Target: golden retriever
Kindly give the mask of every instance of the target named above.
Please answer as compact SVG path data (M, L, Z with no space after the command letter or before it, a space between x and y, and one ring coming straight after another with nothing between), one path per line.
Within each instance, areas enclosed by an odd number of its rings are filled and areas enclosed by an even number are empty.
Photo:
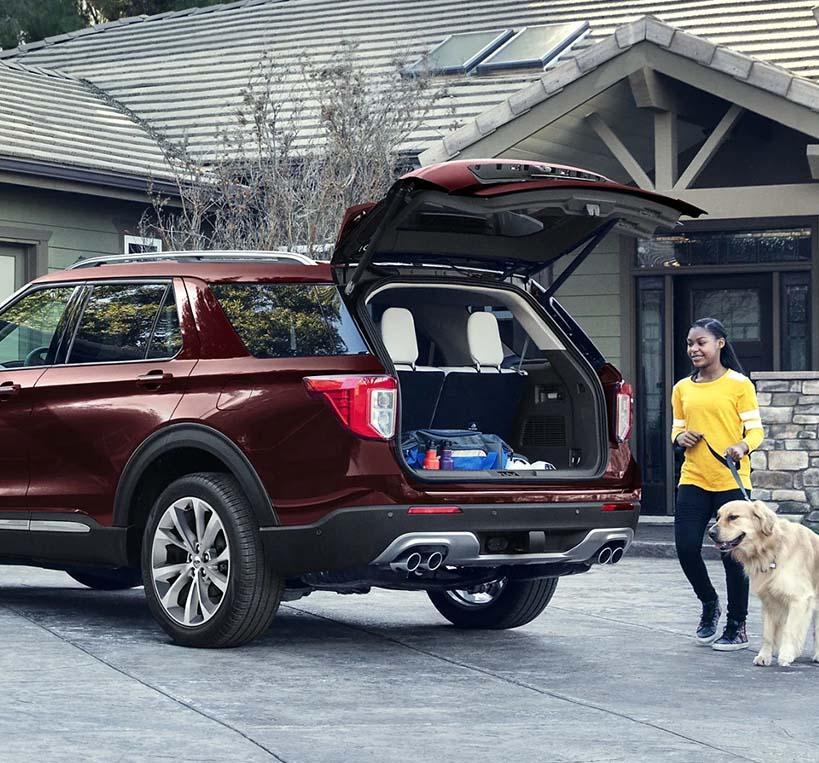
M816 617L813 661L819 662L819 612L815 611L819 594L819 536L806 527L779 517L761 501L737 501L727 502L718 510L716 523L708 533L721 552L730 554L741 563L750 581L751 590L761 599L763 622L763 645L753 661L755 665L769 666L776 652L779 666L788 666L800 655L804 646L812 615Z

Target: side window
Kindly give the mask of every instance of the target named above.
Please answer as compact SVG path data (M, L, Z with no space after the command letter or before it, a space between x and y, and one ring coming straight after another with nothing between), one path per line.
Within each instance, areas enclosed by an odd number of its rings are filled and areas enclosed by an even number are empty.
M37 289L23 296L0 313L0 367L11 368L49 364L53 362L62 333L66 308L75 290L73 286Z
M167 284L98 284L93 286L84 309L69 352L68 363L75 364L140 360L145 358L167 288Z
M213 284L211 288L237 333L251 354L260 358L299 357L358 354L369 352L336 288L330 285L296 284L248 284Z
M173 358L182 348L182 338L178 314L173 287L169 286L166 293L164 301L157 320L147 357L149 359Z

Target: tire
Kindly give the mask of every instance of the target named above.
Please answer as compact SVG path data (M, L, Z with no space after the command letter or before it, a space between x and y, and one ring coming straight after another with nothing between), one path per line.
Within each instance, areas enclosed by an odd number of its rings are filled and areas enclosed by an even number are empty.
M519 627L530 622L540 615L551 599L557 584L557 577L518 581L501 578L491 584L487 592L477 591L486 585L460 591L427 591L429 598L439 613L457 627L467 629L507 629Z
M131 568L107 569L103 568L69 568L65 570L68 575L78 582L92 589L109 591L124 590L144 585L140 569Z
M194 473L176 480L159 496L147 520L142 544L142 568L146 596L151 612L165 632L178 644L191 647L222 648L239 646L257 637L269 627L278 608L283 590L283 581L272 572L265 556L258 525L249 502L232 476L221 473Z

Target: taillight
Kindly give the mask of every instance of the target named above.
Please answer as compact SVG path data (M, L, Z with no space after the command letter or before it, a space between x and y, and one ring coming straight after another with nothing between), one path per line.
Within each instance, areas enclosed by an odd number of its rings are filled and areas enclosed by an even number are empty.
M306 376L303 381L309 394L315 397L320 397L326 401L343 424L354 433L362 437L376 439L390 439L395 435L397 383L393 377L369 375Z
M633 420L633 390L630 384L623 382L619 384L615 400L615 435L618 442L625 442L630 436L632 430Z
M611 503L606 503L602 504L601 509L603 511L630 511L634 509L634 504L630 502L613 502Z

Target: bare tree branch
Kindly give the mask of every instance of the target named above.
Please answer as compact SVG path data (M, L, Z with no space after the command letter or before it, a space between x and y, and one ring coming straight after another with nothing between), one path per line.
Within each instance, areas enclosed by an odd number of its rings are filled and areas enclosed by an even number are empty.
M180 197L176 203L151 190L152 207L140 223L140 235L161 239L166 249L293 250L320 258L328 253L346 207L382 197L397 176L406 170L411 159L401 151L446 91L432 88L429 76L405 76L403 62L397 59L388 71L376 76L357 65L355 45L345 44L329 65L303 60L298 71L305 97L295 103L289 96L293 72L286 72L265 56L253 70L232 123L220 132L216 155L207 162L194 158L186 145L165 151Z

